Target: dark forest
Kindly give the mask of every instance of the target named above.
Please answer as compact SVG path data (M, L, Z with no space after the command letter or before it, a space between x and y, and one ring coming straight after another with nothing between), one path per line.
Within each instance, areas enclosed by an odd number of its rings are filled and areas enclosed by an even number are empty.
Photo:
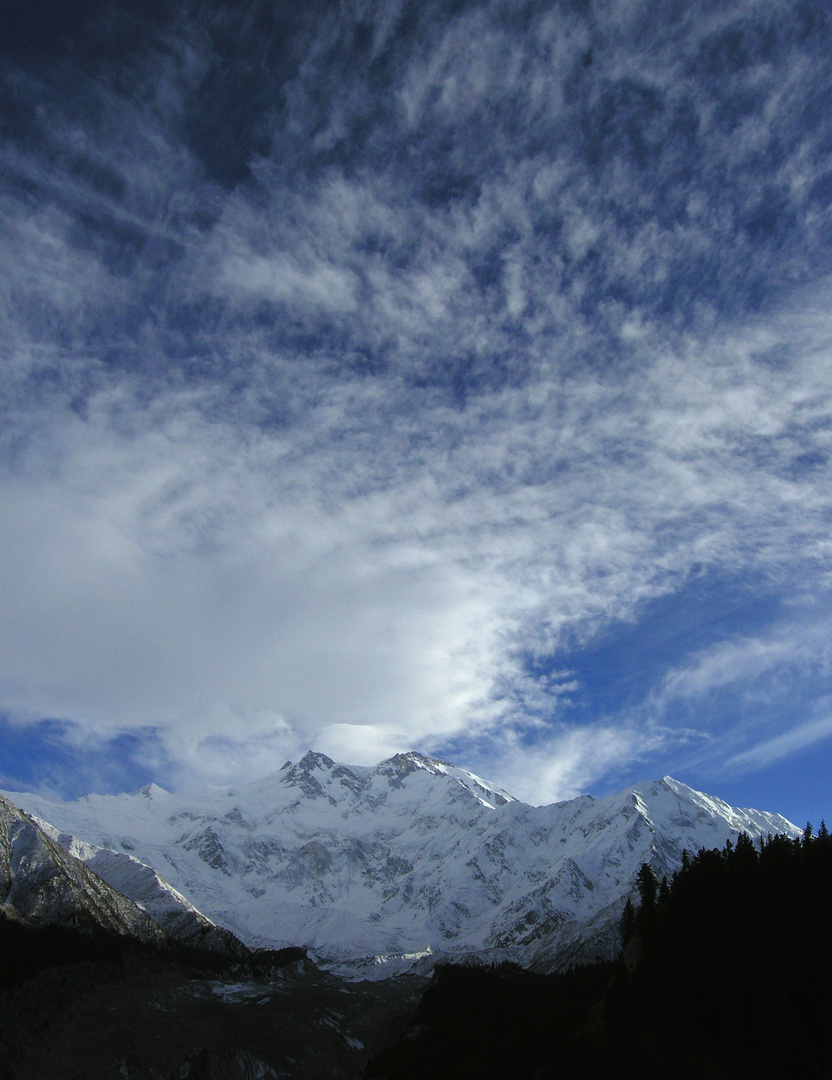
M756 845L744 834L721 850L700 850L669 880L658 881L646 863L639 874L639 904L626 906L622 920L623 949L617 961L578 968L561 975L537 975L509 965L488 968L449 966L438 969L403 1039L369 1064L367 1078L384 1078L513 1076L543 1080L674 1076L732 1080L739 1078L832 1077L832 841L824 824L816 836L808 826L802 838L770 837Z

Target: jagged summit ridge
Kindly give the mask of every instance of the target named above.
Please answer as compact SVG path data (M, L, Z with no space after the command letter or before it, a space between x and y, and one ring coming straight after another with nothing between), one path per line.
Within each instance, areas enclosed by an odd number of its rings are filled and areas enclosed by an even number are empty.
M154 783L149 783L140 789L138 794L150 799L162 796L163 797L170 794L165 789Z
M372 767L343 765L312 750L265 779L238 787L187 794L157 793L115 797L89 796L74 803L53 803L33 795L15 795L15 800L71 838L134 857L151 867L211 920L232 930L250 944L305 945L330 958L426 952L460 954L491 949L554 966L589 937L604 943L613 931L620 909L642 863L650 862L659 874L672 872L681 862L682 851L722 845L741 831L754 835L799 831L779 815L737 809L668 777L632 787L607 799L580 798L544 807L528 806L471 772L417 753L398 754Z
M344 803L359 812L367 806L376 809L387 790L403 789L406 778L422 773L435 777L446 777L450 782L474 796L481 804L492 808L514 800L509 794L468 771L416 752L399 753L371 768L339 764L324 754L310 750L295 764L287 761L278 774L280 784L288 788L296 788L308 799L326 798L334 805Z

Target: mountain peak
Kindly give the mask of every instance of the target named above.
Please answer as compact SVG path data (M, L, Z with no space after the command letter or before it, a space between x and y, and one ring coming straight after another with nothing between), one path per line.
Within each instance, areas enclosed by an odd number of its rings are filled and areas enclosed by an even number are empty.
M325 754L312 750L308 750L297 764L297 768L302 768L306 770L312 770L318 768L322 768L330 770L337 764Z
M290 788L297 788L310 799L325 797L332 803L336 803L348 792L354 795L360 790L361 780L348 766L338 764L326 755L310 749L295 765L288 761L280 771L280 783Z
M120 856L108 856L133 890L133 865L122 856L125 850L158 873L205 915L256 945L301 944L331 958L415 952L427 948L458 954L480 949L519 950L515 955L548 967L568 963L581 941L615 942L618 915L644 861L660 875L674 872L686 851L722 846L743 831L755 836L800 830L776 815L736 808L667 777L638 784L602 800L588 796L547 806L530 807L468 771L414 751L396 754L373 767L346 766L314 750L275 774L239 788L229 809L228 793L100 798L81 804L59 804L18 793L12 798L54 825L61 843L97 845Z
M449 764L424 755L414 750L402 753L398 753L380 763L376 768L380 771L395 771L400 777L404 777L420 769L432 773L444 772Z
M138 794L150 799L170 794L165 789L156 784L151 782L140 789Z

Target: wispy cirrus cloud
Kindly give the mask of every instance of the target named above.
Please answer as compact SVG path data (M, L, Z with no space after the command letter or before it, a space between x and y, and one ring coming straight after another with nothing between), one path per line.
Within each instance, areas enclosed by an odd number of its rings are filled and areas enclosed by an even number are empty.
M15 636L7 641L7 686L24 683L20 699L6 691L12 707L74 717L110 731L153 722L185 745L239 729L243 746L275 704L293 743L312 741L333 725L381 728L389 745L431 742L556 709L557 696L507 701L500 688L523 683L522 649L560 651L574 634L585 639L612 619L635 619L642 602L678 587L693 567L757 568L786 580L797 550L807 566L829 508L801 497L811 478L788 478L795 447L783 378L763 395L758 386L706 413L680 384L681 360L645 390L642 373L630 388L580 385L557 398L557 412L531 404L527 390L503 391L460 412L430 397L418 417L403 418L405 401L358 384L298 405L300 430L253 432L235 416L214 415L218 402L206 391L159 395L143 410L136 390L87 399L86 418L57 407L6 491L6 550L21 553L4 588ZM737 670L737 657L723 655L684 677L687 696L704 700ZM46 655L59 686L33 690ZM682 694L681 675L663 684L668 698ZM796 502L806 514L793 520Z
M467 747L507 785L538 754L528 796L568 794L628 761L654 760L689 742L692 719L672 710L752 692L754 648L787 694L799 676L785 638L800 621L823 625L816 598L827 593L832 326L827 318L829 133L818 121L832 95L817 36L790 6L766 13L753 4L646 21L639 5L605 4L590 18L531 4L509 13L500 5L444 7L352 4L269 27L255 10L188 9L99 64L15 72L3 82L19 118L3 146L0 318L9 356L2 383L3 619L0 629L0 708L24 721L50 716L97 740L153 729L147 753L178 782L274 768L310 743L363 760L400 748ZM692 642L658 667L625 718L580 711L598 687L569 672L598 635L637 635L651 603L685 603L693 584L710 575L775 595L789 617ZM754 727L725 726L725 753L737 755ZM823 692L824 668L813 661L809 696Z
M829 739L832 734L832 719L828 717L822 719L809 721L795 726L780 734L757 744L730 759L730 765L744 769L765 767Z

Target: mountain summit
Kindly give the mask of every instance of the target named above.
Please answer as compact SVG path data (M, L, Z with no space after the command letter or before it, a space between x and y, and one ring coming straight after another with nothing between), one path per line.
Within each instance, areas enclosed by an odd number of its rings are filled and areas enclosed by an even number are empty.
M488 951L548 968L558 966L577 955L600 954L613 948L618 916L642 863L649 862L660 876L680 866L683 852L721 845L739 835L798 834L797 828L780 815L736 808L668 777L635 786L607 799L580 798L539 808L527 805L467 770L415 753L398 754L373 767L346 766L313 751L266 778L240 787L177 795L152 785L135 795L87 796L76 802L62 803L15 792L13 801L52 826L66 848L83 843L129 855L152 868L203 913L253 945L303 945L330 959L438 952L454 955Z
M484 806L491 808L513 801L511 796L468 771L415 752L397 754L371 769L338 764L322 753L309 750L297 764L287 762L278 774L279 782L289 788L296 787L308 798L325 797L332 805L345 803L353 812L368 808L376 809L387 801L388 791L404 791L407 779L421 772L440 779L454 791L457 787L465 790Z

